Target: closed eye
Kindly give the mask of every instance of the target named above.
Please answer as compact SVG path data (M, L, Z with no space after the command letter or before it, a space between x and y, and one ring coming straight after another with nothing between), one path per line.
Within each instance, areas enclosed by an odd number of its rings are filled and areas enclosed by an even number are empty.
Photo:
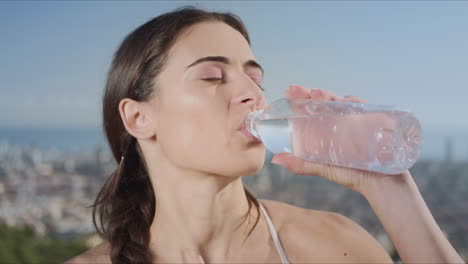
M221 81L223 80L222 78L212 77L210 78L205 78L201 80L211 82ZM254 81L259 88L263 91L265 91L265 89L254 80Z
M218 81L222 80L222 78L212 77L210 78L205 78L201 80L208 81Z

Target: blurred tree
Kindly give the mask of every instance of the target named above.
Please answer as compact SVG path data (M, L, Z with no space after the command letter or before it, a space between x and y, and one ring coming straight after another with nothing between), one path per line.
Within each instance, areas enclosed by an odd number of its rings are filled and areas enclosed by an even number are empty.
M61 239L50 236L41 236L36 233L33 227L28 226L22 227L10 227L3 223L0 223L0 263L62 263L70 258L80 254L88 249L88 248L83 240L75 238L71 239Z

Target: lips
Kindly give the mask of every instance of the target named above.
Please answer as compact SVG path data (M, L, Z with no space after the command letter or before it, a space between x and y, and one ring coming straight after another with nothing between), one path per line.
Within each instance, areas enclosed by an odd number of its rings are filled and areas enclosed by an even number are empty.
M246 129L246 118L244 118L244 120L241 124L238 130L239 131L245 136L249 139L249 141L253 142L254 143L258 143L263 142L258 138L256 137Z

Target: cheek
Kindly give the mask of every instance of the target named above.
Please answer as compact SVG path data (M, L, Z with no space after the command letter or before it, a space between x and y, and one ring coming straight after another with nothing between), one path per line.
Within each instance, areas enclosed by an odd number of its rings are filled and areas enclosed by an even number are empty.
M208 103L186 102L183 101L161 113L161 131L159 139L166 155L175 162L180 163L190 163L199 162L204 159L211 158L218 152L225 150L228 137L226 133L226 117L223 118L221 111L215 107L210 107Z
M245 148L245 143L241 138L227 132L224 128L220 129L220 123L208 118L197 119L196 116L187 114L180 116L180 122L173 122L171 129L165 129L163 136L161 139L161 145L165 155L178 167L197 170L229 176L244 176L251 175L259 171L263 166L264 162L265 148L261 145L250 148Z
M249 175L254 173L262 167L264 159L264 147L246 148L244 139L229 127L228 115L223 104L214 98L196 98L186 96L178 100L173 100L174 104L166 105L160 113L160 131L158 134L158 140L164 155L178 167L195 169L222 174L243 175Z
M220 124L213 121L213 119L209 119L208 116L200 118L200 116L186 114L180 119L180 123L175 124L175 131L173 131L173 137L176 137L174 141L182 148L186 151L190 151L192 148L194 152L197 152L211 150L216 150L215 146L220 149L225 145L225 137L220 128Z

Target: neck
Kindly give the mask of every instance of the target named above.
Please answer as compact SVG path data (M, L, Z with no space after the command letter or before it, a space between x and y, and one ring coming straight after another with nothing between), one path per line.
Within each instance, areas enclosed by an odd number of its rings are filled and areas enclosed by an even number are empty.
M174 258L184 262L203 261L229 258L233 252L238 252L243 247L243 243L254 224L258 213L254 207L249 211L248 200L240 177L235 178L218 175L212 175L166 166L158 164L157 173L152 179L156 197L156 213L150 229L151 235L150 248L159 259L161 255L169 256L169 261L174 261Z

